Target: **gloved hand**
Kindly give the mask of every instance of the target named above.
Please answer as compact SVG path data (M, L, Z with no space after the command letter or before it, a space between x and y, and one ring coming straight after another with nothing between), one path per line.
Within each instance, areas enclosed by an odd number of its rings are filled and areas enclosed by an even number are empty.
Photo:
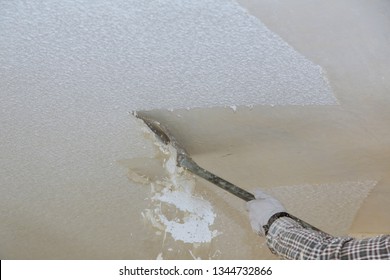
M251 201L247 202L247 210L249 213L249 217L252 229L261 236L264 236L265 234L263 226L267 224L270 217L277 213L282 212L286 212L286 210L282 204L276 199L260 190L256 190L254 194L256 199Z

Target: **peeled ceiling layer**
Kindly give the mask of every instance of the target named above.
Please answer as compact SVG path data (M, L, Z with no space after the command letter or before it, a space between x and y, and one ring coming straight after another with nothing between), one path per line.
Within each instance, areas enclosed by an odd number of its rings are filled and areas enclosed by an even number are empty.
M151 1L57 1L43 2L1 1L0 6L1 13L0 30L0 59L1 63L0 90L5 93L5 97L32 102L42 99L46 101L41 106L51 106L63 108L84 106L85 110L105 111L122 109L127 110L146 110L150 109L250 105L320 105L337 103L322 69L300 54L256 18L250 15L234 1L218 0L181 1L177 0Z
M267 192L279 199L290 212L324 231L337 236L347 235L350 227L360 207L364 200L377 183L376 181L358 181L354 182L344 182L313 185L281 186L268 189Z

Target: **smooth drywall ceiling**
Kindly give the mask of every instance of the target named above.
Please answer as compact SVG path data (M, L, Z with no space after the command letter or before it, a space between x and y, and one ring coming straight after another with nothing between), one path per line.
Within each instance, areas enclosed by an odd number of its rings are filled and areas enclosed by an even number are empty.
M367 181L339 182L333 182L328 184L289 186L280 186L269 189L268 192L280 200L283 204L290 212L307 221L318 226L323 230L334 235L345 235L349 231L356 214L364 200L369 194L378 182L366 180ZM307 205L310 205L310 211L307 211Z
M235 2L230 0L162 1L98 1L1 1L0 6L0 60L1 64L0 89L3 96L15 103L33 104L35 110L60 107L64 110L75 108L88 111L129 110L247 105L282 105L335 104L336 102L323 70L296 51L257 19L250 15Z

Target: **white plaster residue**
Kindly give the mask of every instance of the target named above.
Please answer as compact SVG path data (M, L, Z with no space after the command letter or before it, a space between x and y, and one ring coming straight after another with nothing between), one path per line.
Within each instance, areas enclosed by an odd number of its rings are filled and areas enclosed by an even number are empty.
M237 111L237 106L233 105L229 107L235 112Z
M176 166L176 150L172 146L163 144L156 139L153 135L148 135L154 137L155 143L161 153L167 157L163 165L166 171L167 176L162 180L157 180L151 183L151 189L154 194L152 198L152 209L145 209L142 215L149 220L153 226L160 230L170 233L173 239L182 241L186 243L199 243L210 242L212 238L218 235L218 231L209 229L214 224L215 215L212 206L209 202L194 194L195 182L194 176L185 171L184 169Z
M161 251L161 254L160 252L156 258L156 260L163 260L163 254Z
M208 228L214 223L215 216L211 204L199 197L194 197L191 193L180 191L169 191L165 189L162 195L156 195L154 199L167 203L176 207L180 212L185 213L184 217L180 219L176 218L169 220L161 211L158 215L159 219L166 227L166 231L170 233L175 240L180 240L187 243L210 242L215 235L215 233Z

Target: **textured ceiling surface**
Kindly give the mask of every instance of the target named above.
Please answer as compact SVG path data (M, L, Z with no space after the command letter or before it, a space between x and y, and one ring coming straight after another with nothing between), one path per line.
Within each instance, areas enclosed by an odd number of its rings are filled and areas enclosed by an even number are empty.
M58 106L58 101L77 107L87 104L97 108L109 110L124 109L168 109L201 107L264 104L270 105L335 104L336 100L321 67L312 63L254 17L250 15L234 1L219 0L181 1L49 1L43 2L1 1L0 58L3 74L0 81L1 91L13 96L12 102L17 102L19 97L36 105L37 99L43 99L46 105Z

